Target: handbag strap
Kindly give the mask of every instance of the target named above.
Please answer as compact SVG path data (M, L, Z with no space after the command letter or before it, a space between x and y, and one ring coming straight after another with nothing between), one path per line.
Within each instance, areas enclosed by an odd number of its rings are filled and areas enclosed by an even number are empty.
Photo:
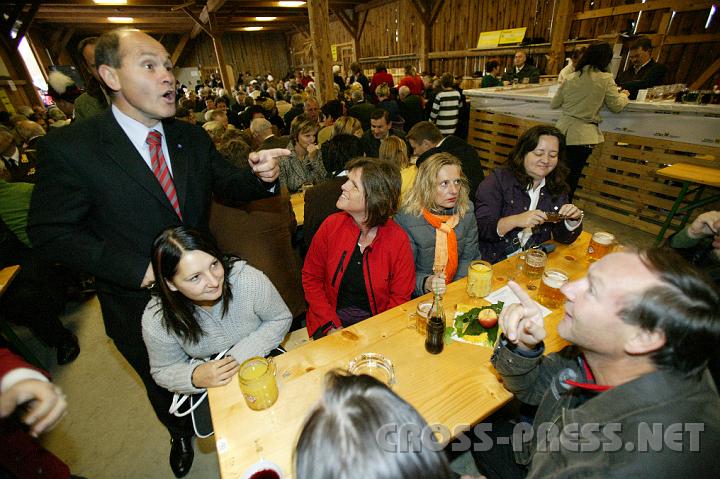
M191 413L204 401L207 396L207 390L205 390L195 403L189 407L184 411L179 411L180 408L188 399L192 395L186 394L175 393L170 407L168 412L178 417L182 417ZM227 349L217 354L212 360L217 360L222 358L228 352L230 348ZM207 360L192 358L189 364L193 364L196 362L206 362Z

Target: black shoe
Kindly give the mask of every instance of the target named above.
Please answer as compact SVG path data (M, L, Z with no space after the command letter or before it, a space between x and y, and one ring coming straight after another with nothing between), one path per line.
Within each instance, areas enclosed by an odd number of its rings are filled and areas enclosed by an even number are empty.
M75 360L79 356L80 350L78 339L74 334L68 332L68 333L60 342L57 346L57 363L60 365L64 365Z
M189 473L194 459L194 452L192 442L192 436L177 436L171 438L171 448L169 460L173 472L176 477L179 478L183 477Z

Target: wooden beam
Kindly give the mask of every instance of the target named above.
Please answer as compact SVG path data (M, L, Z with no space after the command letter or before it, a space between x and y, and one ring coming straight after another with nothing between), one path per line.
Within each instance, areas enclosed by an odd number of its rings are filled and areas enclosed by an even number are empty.
M574 20L582 20L612 16L639 12L665 9L670 8L683 11L686 9L711 8L715 2L706 0L656 0L656 1L611 7L603 8L575 13Z
M720 42L720 34L693 34L689 35L681 35L665 36L665 45L681 44L698 43L711 43Z
M191 33L191 37L194 38L192 34L195 30L196 27L203 31L212 37L212 32L198 16L187 7L183 7L181 10L187 14L191 18L192 18L195 23L195 27L193 29Z
M322 105L336 97L334 93L334 84L332 72L332 60L330 44L329 23L328 0L308 0L307 5L308 9L310 29L314 52L313 61L315 76L315 83L318 99Z
M224 52L222 42L222 27L218 24L214 12L209 12L208 17L208 24L210 28L213 45L215 52L219 71L223 85L223 87L229 91L233 87L232 80L228 75L226 61L225 63Z
M444 5L445 1L446 0L435 0L435 3L430 14L429 23L431 25L433 25L437 19Z
M189 32L180 37L179 41L171 56L171 62L174 66L179 59L187 44L190 37Z
M208 13L213 12L217 12L224 4L226 0L208 0L206 5L203 9L199 16L200 22L201 24L205 24L209 19ZM201 29L200 24L196 24L193 28L191 32L191 39L196 37L199 33Z
M40 0L33 0L29 12L23 17L21 21L21 25L13 42L16 49L18 47L20 42L27 32L39 8L40 4Z
M690 85L690 90L696 90L702 87L720 68L720 56Z
M420 18L423 22L423 24L427 25L427 21L428 17L426 11L425 6L422 2L422 0L411 0L411 2L415 8L420 17Z
M364 12L387 4L394 3L398 0L373 0L373 1L358 5L354 10L359 13Z
M339 9L332 9L332 11L341 23L348 33L354 38L356 37L356 32L357 28L356 24L343 10Z
M565 48L564 41L569 37L573 18L573 0L558 0L555 5L555 17L552 23L551 42L548 63L546 67L546 74L553 75L558 73L563 67L565 63Z

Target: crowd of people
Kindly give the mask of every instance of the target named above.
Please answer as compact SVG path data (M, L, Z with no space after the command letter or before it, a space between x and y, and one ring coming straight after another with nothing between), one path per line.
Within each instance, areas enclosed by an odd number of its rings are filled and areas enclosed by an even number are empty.
M79 273L93 276L107 334L143 382L153 409L171 436L170 465L177 478L186 475L192 466L194 429L189 417L169 414L173 393L194 394L229 383L247 358L272 354L292 326L305 326L310 337L317 340L431 291L444 292L448 284L466 276L470 262L481 258L493 264L550 240L571 244L583 231L583 213L573 202L573 194L591 147L601 142L598 112L603 105L620 112L637 86L641 69L660 70L642 57L646 44L638 43L637 70L619 91L607 69L612 53L606 43L592 44L577 57L551 104L563 111L557 126L541 125L526 130L511 150L506 167L484 172L477 151L461 137L467 122L465 101L454 75L422 76L410 65L397 85L382 63L369 80L358 63L351 65L347 79L333 67L335 96L323 105L316 97L313 79L302 70L281 80L243 73L232 90L225 89L216 75L191 88L176 82L167 50L157 41L140 31L118 30L82 42L78 47L90 80L84 92L61 78L50 89L58 109L75 120L44 131L43 112L31 109L20 117L0 119L13 127L0 132L0 219L3 266L22 262L27 278L14 284L0 302L9 319L25 324L57 351L59 364L70 362L81 352L77 340L58 320ZM522 302L505 309L500 318L502 334L492 361L508 389L537 410L529 429L547 423L620 422L630 438L637 422L704 423L700 455L690 457L668 449L648 454L582 452L513 444L474 454L479 469L489 477L543 477L573 474L630 477L650 471L708 472L720 447L720 400L706 367L716 361L715 345L720 338L720 298L717 273L720 260L720 212L703 213L668 242L691 261L664 250L617 252L592 265L588 276L562 287L568 303L557 333L573 345L558 353L543 356L546 331L540 310L518 286L510 284ZM389 420L427 426L418 413L389 389L371 378L332 374L320 404L308 416L296 447L296 475L303 478L362 477L451 477L446 456L435 449L390 454L367 435ZM278 238L290 238L303 260L300 286L307 306L299 313L288 308L286 290L250 262L218 247L210 224L217 203L230 206L264 201L305 190L305 223L299 232L289 219ZM540 73L519 50L512 69L500 80L498 63L488 62L487 87L514 80L536 82ZM19 404L15 385L2 381L2 416ZM39 423L31 413L34 434L59 419L57 413ZM514 424L497 421L496 437L512 436ZM339 444L342 461L327 451ZM289 258L272 258L284 267ZM288 199L275 204L287 211ZM590 442L595 431L581 433ZM36 372L31 379L47 384Z

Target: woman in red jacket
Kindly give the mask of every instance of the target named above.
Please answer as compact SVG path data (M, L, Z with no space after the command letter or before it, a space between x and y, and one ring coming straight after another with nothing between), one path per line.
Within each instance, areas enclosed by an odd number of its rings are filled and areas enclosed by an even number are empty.
M407 236L402 229L390 218L397 210L401 181L398 166L372 158L358 158L347 164L348 176L336 205L342 211L328 217L314 236L303 267L303 286L309 307L306 315L308 334L316 339L338 329L349 326L407 301L411 298L415 280L414 260Z

